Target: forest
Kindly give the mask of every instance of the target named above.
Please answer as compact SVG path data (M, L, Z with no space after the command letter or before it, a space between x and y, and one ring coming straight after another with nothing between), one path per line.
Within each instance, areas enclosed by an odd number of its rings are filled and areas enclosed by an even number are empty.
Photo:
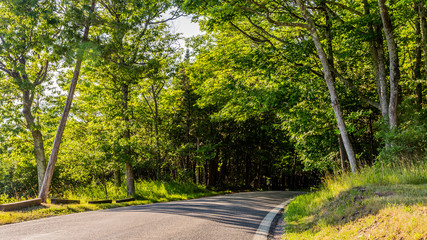
M22 197L56 195L79 186L100 185L126 186L127 195L135 195L135 181L148 180L199 184L215 189L249 190L308 189L319 184L324 176L343 173L354 173L368 166L387 166L425 163L427 146L427 43L426 2L422 0L292 0L288 1L266 0L75 0L58 1L44 0L1 0L0 8L0 195L18 198ZM204 34L185 39L185 48L178 46L182 37L171 29L170 24L174 19L190 15L200 26Z

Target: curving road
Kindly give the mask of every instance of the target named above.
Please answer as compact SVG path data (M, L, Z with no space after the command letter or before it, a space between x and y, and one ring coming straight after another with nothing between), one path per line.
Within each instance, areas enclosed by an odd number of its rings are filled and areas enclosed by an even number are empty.
M241 193L182 201L125 207L91 212L87 212L49 218L8 225L0 226L0 239L4 240L15 239L23 240L66 239L90 240L105 239L145 239L149 240L158 239L193 239L216 240L220 239L241 240L253 239L262 220L276 206L300 193L300 192L271 191L269 192L257 192Z

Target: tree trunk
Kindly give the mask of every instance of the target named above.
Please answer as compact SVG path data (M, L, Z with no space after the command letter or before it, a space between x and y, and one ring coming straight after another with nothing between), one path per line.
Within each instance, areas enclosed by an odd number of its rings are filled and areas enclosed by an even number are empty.
M331 29L332 29L332 25L326 6L324 6L325 20L325 24L326 28L325 29L327 45L328 61L333 70L335 68L333 50L333 37ZM340 155L341 165L342 169L342 173L345 173L345 162L347 161L345 147L343 143L341 133L338 138ZM334 73L332 73L332 77L334 84L336 80L336 77Z
M374 25L371 21L368 25L369 33L375 37L369 42L370 53L376 81L377 91L378 96L380 104L380 108L383 120L386 125L389 125L388 118L388 105L389 107L388 98L388 87L386 77L386 71L384 51L383 41L381 27L377 24ZM367 0L363 1L365 11L365 15L369 15L370 11L369 6Z
M117 188L121 186L121 171L119 166L117 166L114 170L114 182L116 188L117 186Z
M346 164L345 163L347 160L345 149L341 135L339 135L338 139L339 143L340 153L340 157L341 163L342 173L345 173L346 172L345 167Z
M26 125L27 129L31 132L33 140L33 148L37 166L38 184L38 189L40 193L40 191L43 183L43 179L45 174L46 168L46 163L44 147L43 138L42 134L39 130L35 128L35 120L31 112L32 101L32 97L30 97L30 90L22 90L23 104L23 114L27 124Z
M427 80L427 24L426 19L427 15L425 3L424 4L421 0L418 4L419 14L420 23L420 27L422 38L422 47L424 55L424 68L425 76L426 82ZM421 85L420 88L419 92L420 91L422 91L422 89ZM421 92L421 96L422 94L422 92ZM427 82L426 83L427 86Z
M389 94L387 81L386 76L386 59L385 57L383 41L381 27L379 26L375 26L376 42L376 56L378 64L377 69L378 67L378 76L376 80L377 84L377 90L379 97L382 116L384 121L386 125L389 125Z
M416 17L415 24L415 39L416 43L415 56L415 61L413 69L414 75L414 81L418 82L416 88L417 101L419 109L423 108L422 107L423 98L422 93L422 85L419 81L421 80L422 76L421 72L422 58L422 42L421 23L422 19L420 9L418 3L415 3L414 8L415 11L419 13L419 15L417 19Z
M127 195L130 196L135 195L134 175L133 171L132 166L130 163L125 163L126 173L126 177Z
M303 0L296 0L297 3L305 20L307 21L312 39L316 47L317 52L321 61L324 73L324 78L328 87L329 92L331 100L331 104L334 110L337 122L343 141L347 154L350 164L351 170L354 174L356 171L356 161L354 151L346 129L345 123L343 118L334 83L333 78L332 72L329 64L328 59L322 45L317 32L315 24L302 1Z
M35 131L31 131L34 143L34 151L37 165L38 183L38 189L40 193L41 189L43 183L43 179L45 175L46 169L46 164L45 153L44 148L43 137L40 131L38 130L33 130Z
M215 158L210 160L209 165L209 170L208 181L207 186L215 186L216 184L217 177L218 173L218 161L216 157Z
M59 151L60 144L67 120L72 103L72 101L77 83L79 77L81 66L83 60L84 54L84 47L78 49L77 59L69 91L63 112L54 141L52 150L49 161L44 178L41 190L38 197L42 199L42 202L46 202L48 195L50 186L54 171L54 169L57 159ZM85 27L82 43L87 42L88 38L89 31L90 25L90 21ZM95 9L96 0L92 0L91 7L89 14L89 20Z
M196 184L199 184L200 182L200 172L199 159L198 157L195 163L195 178ZM200 144L199 138L197 137L196 147L197 149L197 154L199 154Z
M158 165L159 177L160 175L162 166L160 153L159 144L159 140L158 121L158 100L157 98L158 96L155 90L154 89L153 85L150 87L152 88L152 92L154 104L153 120L155 136L156 152L156 160Z
M398 86L400 78L400 74L398 54L397 46L393 32L392 22L389 15L387 6L385 4L385 0L378 0L379 8L382 21L388 49L389 53L390 75L389 77L390 81L390 94L388 111L389 117L389 129L391 130L397 127L398 121L397 111L398 99Z
M129 84L127 83L122 83L122 111L123 116L122 119L124 122L125 126L125 130L123 134L123 138L126 140L125 153L124 151L125 159L126 176L127 194L129 196L131 196L135 194L134 178L134 175L131 163L131 158L132 152L131 154L130 139L129 118L128 114L129 88Z

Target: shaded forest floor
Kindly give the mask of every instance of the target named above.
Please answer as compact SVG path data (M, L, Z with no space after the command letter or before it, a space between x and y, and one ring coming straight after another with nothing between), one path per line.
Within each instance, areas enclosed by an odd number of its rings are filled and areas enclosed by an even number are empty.
M287 208L285 214L285 239L427 239L427 184L426 163L420 166L408 168L393 168L380 170L373 168L367 169L356 175L352 176L348 175L333 179L327 179L319 191L297 197Z

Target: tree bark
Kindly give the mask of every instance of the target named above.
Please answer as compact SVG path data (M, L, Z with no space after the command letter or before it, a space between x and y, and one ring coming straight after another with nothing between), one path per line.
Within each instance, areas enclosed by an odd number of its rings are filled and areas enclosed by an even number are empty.
M345 173L346 171L346 166L345 168L346 164L345 163L347 160L345 149L341 135L340 134L338 138L340 150L340 155L341 165L342 173Z
M215 186L216 184L217 177L218 173L218 161L216 156L215 158L210 160L209 165L209 172L207 186L212 187L210 186Z
M328 62L328 59L322 45L314 22L302 1L303 0L296 0L297 3L305 20L307 21L312 39L314 43L323 68L324 74L324 79L328 87L329 92L331 100L331 104L334 110L337 122L343 141L347 154L350 164L351 170L354 174L356 171L356 161L354 151L349 137L346 128L338 98L335 87L331 68Z
M23 104L23 114L27 124L26 127L31 132L33 140L33 148L37 166L38 184L38 189L40 193L40 191L43 183L43 179L45 174L46 168L46 163L44 147L43 138L42 134L39 130L35 128L35 120L31 112L32 105L33 101L29 90L22 90Z
M123 120L125 124L125 131L123 135L123 139L124 137L126 141L125 151L124 154L126 155L125 158L126 177L127 193L128 196L131 196L135 194L134 175L131 163L131 149L129 144L130 140L129 117L127 112L128 108L129 94L129 84L127 83L122 83L122 102Z
M377 84L377 90L379 97L382 116L385 123L389 126L389 94L387 81L386 76L386 60L385 56L384 49L382 34L380 26L375 26L376 38L376 49L378 65L378 79L376 80Z
M329 14L324 3L322 3L324 8L325 18L325 24L326 28L325 29L327 45L327 51L328 61L333 70L335 67L334 61L333 46L333 37L331 29L332 29L332 24L330 20ZM339 147L340 157L341 163L342 173L345 173L345 163L347 160L346 153L341 134L338 137ZM336 80L336 75L332 73L332 77L334 84Z
M418 4L419 14L420 23L420 27L422 38L422 47L424 55L424 70L425 74L426 84L427 86L427 21L426 23L427 13L425 3L422 2L424 1L420 1ZM420 85L420 91L422 91L422 87Z
M389 104L388 101L389 96L388 91L388 87L386 77L386 71L384 51L383 41L381 27L380 25L369 23L368 26L370 34L374 36L369 43L369 47L376 81L377 91L378 96L380 103L380 108L383 120L386 125L390 124L389 123L388 118L389 118L388 109ZM365 11L365 15L369 15L370 11L369 6L367 0L363 1Z
M200 172L199 159L198 157L195 163L195 178L196 184L199 184L200 182ZM199 138L197 137L196 147L197 151L197 154L199 154L200 144Z
M414 75L414 80L419 83L417 83L416 89L417 101L419 109L423 108L422 107L423 98L422 93L422 85L419 81L421 80L422 76L421 72L422 58L422 49L423 43L422 43L421 22L422 20L419 4L415 2L414 9L419 15L415 22L415 39L416 43L415 56L415 61L413 69Z
M156 152L156 159L158 166L159 175L160 177L161 169L162 165L161 160L159 145L159 140L158 121L158 96L155 90L153 84L151 87L153 98L154 105L153 120L155 136Z
M397 127L398 123L397 109L398 101L398 86L400 78L400 74L398 52L397 46L393 32L393 28L391 20L389 15L387 6L385 4L385 0L378 0L379 8L382 21L388 49L389 53L389 62L390 74L389 78L390 82L390 94L388 111L389 117L389 129L391 130Z
M121 171L119 166L117 166L114 170L114 181L115 187L120 187L122 182L121 181Z
M46 202L48 195L51 182L53 176L54 170L58 155L62 137L71 106L75 90L79 76L82 62L84 55L84 48L78 50L76 65L74 71L73 76L64 109L58 128L57 133L55 137L52 150L49 161L44 178L43 182L42 187L39 193L39 198L41 198L42 202ZM90 25L90 20L85 27L82 43L87 42L89 33ZM95 9L96 0L92 0L91 7L89 14L89 20Z
M134 173L133 170L132 165L129 163L125 163L126 173L126 177L127 195L130 196L135 195Z
M41 191L43 180L46 170L46 163L44 147L43 138L42 133L38 130L35 130L31 131L34 143L34 151L37 165L38 183L38 188L39 192Z

